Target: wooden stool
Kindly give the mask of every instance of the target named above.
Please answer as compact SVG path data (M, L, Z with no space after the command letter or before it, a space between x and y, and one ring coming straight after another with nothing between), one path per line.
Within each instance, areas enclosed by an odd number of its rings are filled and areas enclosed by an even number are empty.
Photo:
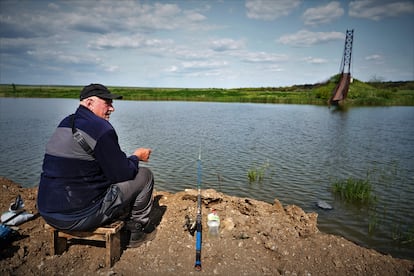
M62 254L67 248L67 240L70 239L86 240L99 241L104 241L106 249L105 264L108 267L112 267L115 262L119 260L121 252L120 231L124 225L124 221L116 221L111 224L100 227L91 232L73 231L64 231L56 229L48 224L45 225L45 228L49 230L51 234L52 243L51 244L51 254Z

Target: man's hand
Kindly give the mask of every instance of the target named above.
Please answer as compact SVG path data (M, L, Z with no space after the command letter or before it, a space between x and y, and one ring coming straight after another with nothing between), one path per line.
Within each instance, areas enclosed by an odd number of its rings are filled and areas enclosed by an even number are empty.
M139 148L135 150L134 155L136 155L140 161L147 162L148 162L150 155L152 150L147 148Z

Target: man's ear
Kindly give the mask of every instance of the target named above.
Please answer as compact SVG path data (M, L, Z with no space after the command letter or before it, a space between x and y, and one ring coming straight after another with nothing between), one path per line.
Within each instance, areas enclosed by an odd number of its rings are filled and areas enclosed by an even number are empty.
M87 98L89 99L86 99L86 105L88 108L92 106L93 105L93 101L95 101L91 98Z

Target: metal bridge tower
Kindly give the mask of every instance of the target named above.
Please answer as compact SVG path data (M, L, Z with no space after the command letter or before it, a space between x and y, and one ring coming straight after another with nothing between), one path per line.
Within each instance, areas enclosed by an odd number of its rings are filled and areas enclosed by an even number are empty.
M340 73L350 73L351 59L352 55L353 35L354 30L353 29L351 30L347 30L346 33L345 43L344 48L344 52L341 64Z

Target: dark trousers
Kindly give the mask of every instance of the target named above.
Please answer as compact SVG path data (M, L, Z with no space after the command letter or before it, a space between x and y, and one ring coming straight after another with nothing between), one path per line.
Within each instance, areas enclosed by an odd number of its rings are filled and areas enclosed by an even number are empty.
M153 199L152 195L153 191L154 181L152 172L147 167L140 167L135 179L128 181L118 183L111 185L107 192L103 202L99 210L94 214L78 221L62 224L56 221L50 221L49 223L54 226L63 230L84 231L94 229L111 221L127 215L128 219L141 224L144 226L148 223L150 214L153 204Z

